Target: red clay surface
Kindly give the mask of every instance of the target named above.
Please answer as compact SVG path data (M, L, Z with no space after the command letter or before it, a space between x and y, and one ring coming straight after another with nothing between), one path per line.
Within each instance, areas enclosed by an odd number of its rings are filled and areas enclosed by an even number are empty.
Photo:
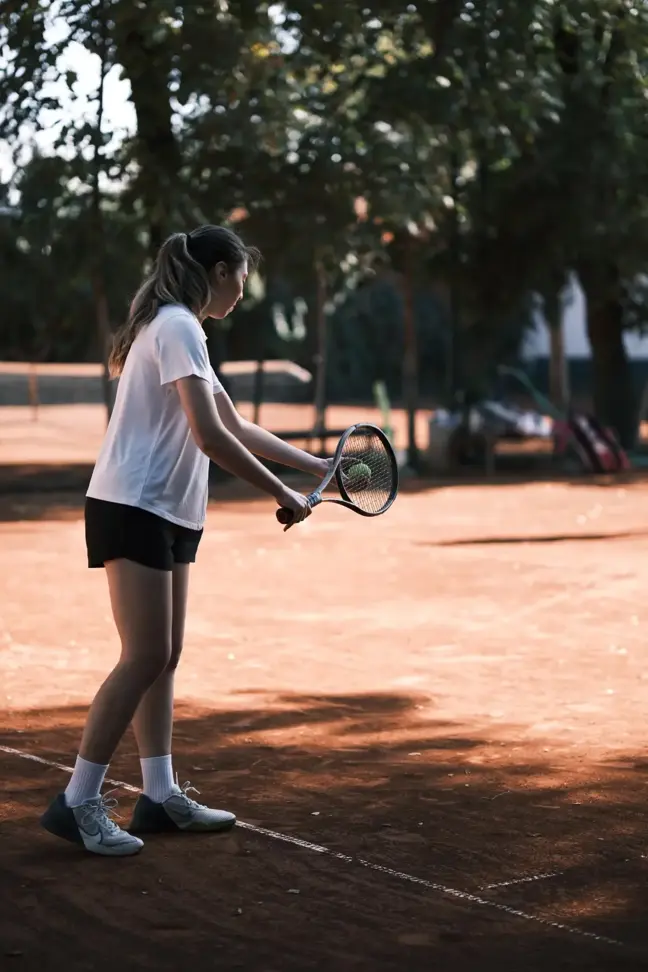
M178 678L177 769L210 803L231 807L248 823L325 846L352 862L242 829L225 838L151 838L141 856L130 861L101 861L56 841L37 827L38 814L67 780L65 772L0 751L0 967L34 970L239 969L247 972L475 970L638 970L646 967L648 940L645 920L648 667L645 606L648 490L642 485L547 484L406 489L388 515L370 522L333 507L321 507L304 526L283 535L266 501L216 498L194 574L185 655ZM73 761L87 703L117 656L103 573L85 569L80 497L1 496L0 502L0 745L68 765ZM129 736L110 770L112 778L139 785L137 754ZM422 879L433 887L363 866L360 860ZM121 804L126 820L135 797L126 791Z
M26 406L5 406L0 409L0 466L23 465L27 464L94 463L105 430L106 414L102 405L46 405L34 410ZM269 402L261 409L261 424L273 431L294 431L312 428L314 420L313 408ZM332 406L328 409L328 428L343 429L358 421L370 421L381 424L381 415L374 407ZM397 445L402 448L405 444L406 420L403 410L395 410L393 416ZM427 423L430 411L420 411L418 418L418 436L421 443L427 441ZM244 402L239 405L240 412L247 418L252 418L252 405Z

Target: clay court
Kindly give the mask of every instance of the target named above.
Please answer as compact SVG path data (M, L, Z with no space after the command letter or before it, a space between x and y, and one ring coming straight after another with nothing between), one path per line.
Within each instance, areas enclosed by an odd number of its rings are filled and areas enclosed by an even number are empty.
M509 970L639 970L648 960L644 897L648 862L648 706L645 590L648 586L648 488L640 483L581 482L448 486L407 482L390 514L371 522L334 507L318 509L306 524L283 535L268 502L217 488L193 580L186 649L178 680L177 768L208 802L234 809L242 823L229 837L150 838L141 856L127 861L97 859L57 842L37 827L38 816L53 794L65 787L87 704L118 652L103 574L85 569L81 495L7 493L0 498L0 772L4 790L0 806L0 952L3 970L220 969L248 972L471 970L490 966ZM139 781L137 754L129 737L111 768L111 780L121 782L120 811L127 820ZM3 434L7 444L16 420L8 415Z

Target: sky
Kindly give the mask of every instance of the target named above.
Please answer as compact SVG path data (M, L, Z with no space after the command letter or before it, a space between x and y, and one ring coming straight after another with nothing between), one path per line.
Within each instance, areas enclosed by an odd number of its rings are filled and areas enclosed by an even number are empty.
M98 87L100 74L100 58L85 50L79 43L72 43L59 61L59 68L63 71L70 69L77 73L78 79L71 93L64 81L49 83L47 94L58 99L60 108L56 111L44 111L39 130L24 130L23 141L28 144L31 140L45 152L51 150L62 123L76 119L93 118L96 107L92 103ZM105 101L104 113L106 129L114 129L120 136L135 131L135 116L133 107L129 100L130 86L128 81L119 79L120 69L115 66L106 78L104 95ZM46 35L52 44L66 37L67 27L55 11ZM11 153L7 145L0 145L0 176L4 182L10 177L12 170Z
M96 107L92 103L98 88L100 73L100 59L76 43L72 43L59 61L59 70L73 69L79 77L71 93L64 81L49 84L47 93L58 99L59 107L57 111L44 112L40 131L24 131L24 141L28 144L30 140L45 152L52 149L61 123L75 119L94 118ZM134 109L130 100L130 82L120 79L120 67L114 67L106 78L104 93L104 129L114 131L118 139L135 132L136 122ZM58 12L60 5L56 0L52 4L52 11L46 37L50 43L58 43L66 37L67 26ZM10 177L12 170L11 153L8 146L0 144L0 180L5 181ZM282 20L281 8L278 4L270 8L270 14L279 25ZM291 46L291 39L286 33L281 39L286 48ZM0 69L2 66L2 53L0 49Z
M77 73L78 79L71 93L64 82L52 83L47 92L59 101L59 110L43 113L41 130L24 133L26 143L32 140L44 151L51 150L61 124L74 119L94 118L96 107L93 103L99 83L100 59L76 43L72 43L58 64L61 70L73 69ZM104 114L106 130L113 130L119 139L134 132L136 127L135 112L130 100L130 82L120 79L120 67L114 67L106 78L104 93ZM589 346L585 329L584 295L575 281L574 289L565 309L564 324L568 357L589 357ZM548 353L548 336L540 315L538 330L530 334L525 352L530 358ZM52 44L64 39L67 29L65 23L57 13L58 4L54 2L52 18L46 35ZM631 357L648 357L648 338L634 334L624 336ZM11 154L8 147L0 143L0 180L6 181L12 173ZM279 6L274 11L276 19L280 20ZM0 51L0 68L2 64L2 55Z

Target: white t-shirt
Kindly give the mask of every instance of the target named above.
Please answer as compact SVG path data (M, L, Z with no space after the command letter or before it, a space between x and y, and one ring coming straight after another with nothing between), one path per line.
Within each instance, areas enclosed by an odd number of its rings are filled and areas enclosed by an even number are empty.
M174 382L181 378L194 375L210 383L215 394L224 391L210 364L205 334L197 318L183 305L165 305L150 324L142 328L129 351L121 377L111 418L87 491L88 497L141 508L189 529L202 529L205 519L208 495L209 459L198 447L193 437Z

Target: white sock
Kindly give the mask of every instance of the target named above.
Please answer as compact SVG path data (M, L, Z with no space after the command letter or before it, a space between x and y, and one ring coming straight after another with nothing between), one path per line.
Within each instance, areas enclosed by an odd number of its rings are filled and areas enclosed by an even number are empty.
M65 791L65 797L67 805L72 808L80 806L88 801L99 797L108 767L87 761L77 755L73 774Z
M144 758L140 760L143 779L143 792L149 799L156 803L163 803L171 796L175 782L173 776L172 755Z

